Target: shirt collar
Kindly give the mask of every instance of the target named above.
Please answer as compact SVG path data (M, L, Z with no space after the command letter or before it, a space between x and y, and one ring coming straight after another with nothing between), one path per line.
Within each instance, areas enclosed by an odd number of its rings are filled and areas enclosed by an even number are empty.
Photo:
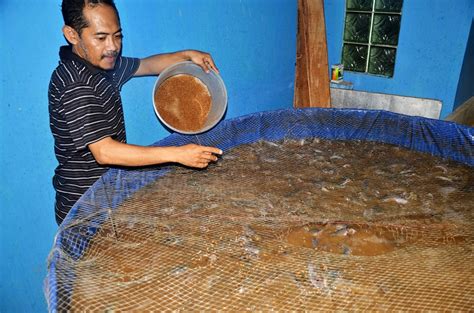
M99 68L93 65L89 62L73 52L71 46L61 46L60 49L59 54L61 61L75 61L80 63L84 65L93 74L102 73L106 73L106 71Z

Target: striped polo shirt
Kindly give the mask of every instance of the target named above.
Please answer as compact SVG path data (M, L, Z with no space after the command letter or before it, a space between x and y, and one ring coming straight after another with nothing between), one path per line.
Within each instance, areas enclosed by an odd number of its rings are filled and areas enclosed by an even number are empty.
M71 46L62 46L59 53L60 61L52 75L48 90L50 126L54 139L54 149L59 164L55 170L53 185L56 191L55 214L57 223L60 224L73 205L84 193L108 168L98 164L87 146L104 138L109 137L121 142L126 142L125 128L120 91L123 85L131 78L138 68L140 63L139 59L118 56L114 69L109 71L99 69L72 52Z

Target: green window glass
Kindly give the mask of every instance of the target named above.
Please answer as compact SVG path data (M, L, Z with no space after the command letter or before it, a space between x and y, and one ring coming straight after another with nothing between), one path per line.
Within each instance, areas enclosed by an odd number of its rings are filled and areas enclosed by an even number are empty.
M344 37L344 40L353 42L362 43L367 43L369 39L370 28L371 18L371 14L347 13L346 18Z
M375 3L375 11L381 12L395 12L399 13L401 12L403 0L376 0Z
M368 46L363 45L344 44L343 50L344 60L344 69L351 71L364 72L366 67L367 62L367 58Z
M398 43L398 38L400 26L400 15L392 15L374 14L371 43L373 44L388 45L396 46Z
M395 63L395 59L396 49L392 48L387 48L371 46L370 52L368 70L369 73L391 77L393 76L394 67Z
M352 10L367 11L371 11L373 7L373 0L347 0L346 2L346 6L348 10Z
M403 0L346 0L346 13L343 43L342 60L345 70L367 73L389 77L394 75L395 60L401 21L401 12Z

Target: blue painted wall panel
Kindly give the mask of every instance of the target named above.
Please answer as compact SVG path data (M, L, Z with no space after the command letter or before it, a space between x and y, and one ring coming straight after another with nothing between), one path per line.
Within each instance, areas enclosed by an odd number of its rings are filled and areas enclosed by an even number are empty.
M59 46L65 43L61 32L62 22L59 0L0 0L0 103L0 300L0 312L40 312L46 309L42 288L46 270L46 261L56 229L53 210L54 196L51 180L56 163L53 151L53 141L49 126L47 91L50 75L57 64ZM190 48L205 50L213 54L228 89L229 103L227 118L258 111L292 107L294 68L296 49L296 1L292 0L172 0L116 0L125 36L123 54L129 56L144 57L152 54ZM152 89L156 78L135 78L123 88L123 100L129 143L150 144L168 135L155 116L152 105Z
M352 72L344 72L344 79L353 83L354 90L436 99L441 100L443 104L441 119L453 111L455 96L458 84L465 51L474 12L474 0L419 0L413 1L405 0L403 6L399 43L396 58L395 72L393 78L387 78ZM345 0L324 0L327 32L329 66L341 62L342 44L345 8Z
M42 281L45 274L46 260L56 228L52 211L53 193L51 186L51 178L55 164L47 110L47 88L52 69L58 61L54 59L58 52L52 52L52 45L62 40L62 36L58 33L60 22L58 4L51 1L0 1L0 56L2 60L0 73L1 77L0 120L1 134L0 141L1 168L0 173L0 245L0 312L44 312L45 305L42 293Z
M265 1L228 1L203 0L198 2L189 0L167 1L152 1L138 0L134 10L120 10L125 37L124 54L143 57L161 51L175 51L191 47L197 49L211 52L228 90L228 109L226 117L232 117L252 112L288 107L292 106L295 56L296 52L296 1L288 0ZM137 78L126 85L123 93L127 126L140 125L145 121L148 127L127 127L129 141L144 144L150 144L156 140L157 134L162 135L168 134L157 121L152 107L151 91L157 78ZM145 34L151 39L145 40L141 34Z
M456 96L454 104L454 109L455 109L469 99L474 96L474 21L473 21L470 28L469 37L462 65L462 68L460 76L459 83L457 87Z

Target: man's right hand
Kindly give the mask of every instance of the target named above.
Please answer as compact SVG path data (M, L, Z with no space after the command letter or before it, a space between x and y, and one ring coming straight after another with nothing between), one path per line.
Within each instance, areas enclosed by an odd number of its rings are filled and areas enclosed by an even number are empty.
M194 144L187 144L187 145L176 147L176 153L175 157L177 162L184 165L192 167L201 168L207 167L210 162L217 161L217 155L222 155L222 150L214 147L202 146Z
M216 155L221 155L222 151L218 148L202 146L194 144L188 144L183 146L149 147L140 146L118 142L110 137L106 137L88 146L94 157L99 164L104 165L139 166L143 166L150 165L173 162L179 163L187 166L199 168L205 168L209 163L217 160Z

